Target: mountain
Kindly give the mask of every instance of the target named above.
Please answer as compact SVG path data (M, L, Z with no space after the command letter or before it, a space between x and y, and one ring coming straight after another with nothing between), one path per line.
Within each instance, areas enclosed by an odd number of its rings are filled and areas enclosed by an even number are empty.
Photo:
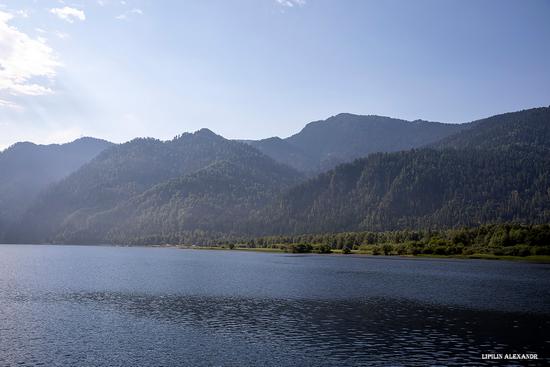
M279 162L289 165L302 172L317 173L330 169L341 163L349 162L376 152L390 152L407 150L424 146L438 141L467 127L467 124L446 124L421 120L409 121L373 115L366 116L342 113L322 121L317 121L309 123L298 133L286 139L274 138L247 142Z
M141 194L123 203L112 210L96 215L88 224L89 231L67 237L77 240L88 238L91 233L98 234L98 229L104 229L100 237L114 243L159 243L158 239L169 232L170 236L159 242L183 243L190 235L200 231L219 234L234 235L248 231L246 224L258 210L275 199L282 189L296 183L296 178L280 169L265 169L264 162L257 160L246 163L224 161L216 162L192 174L170 180L155 186Z
M408 229L429 230L503 222L550 223L550 108L538 108L499 115L461 125L448 125L426 122L412 122L369 116L339 115L326 121L310 124L296 136L286 139L274 138L259 142L243 142L228 140L206 129L180 135L171 140L138 139L106 149L61 180L50 182L29 204L21 205L25 212L7 229L4 241L19 243L40 242L149 244L176 243L207 243L250 236ZM362 149L399 150L394 152L376 152L316 175L301 173L289 165L305 170L351 157ZM319 144L325 134L332 135L333 141ZM406 150L407 144L417 144L422 147ZM58 158L63 161L72 155L65 153ZM366 127L362 134L356 131L357 126ZM442 135L441 140L429 142L438 134ZM255 148L258 143L267 154Z
M450 136L431 145L436 148L477 149L491 149L508 148L512 146L518 147L542 149L550 148L549 107L543 107L502 114L494 116L467 124L465 129L458 133Z
M299 147L292 144L286 140L278 137L274 137L256 141L251 140L245 141L245 142L251 145L278 162L288 165L302 172L313 172L318 170L319 162L317 158L309 155Z
M293 188L263 213L263 222L256 225L267 233L306 233L360 230L388 230L414 228L428 229L478 225L484 223L511 221L542 223L550 221L550 108L541 108L495 116L469 124L465 130L443 140L431 148L391 153L378 153L335 168Z
M48 145L38 145L28 142L18 143L1 152L0 153L0 204L0 236L2 232L2 227L6 226L21 214L35 198L38 193L49 185L67 176L113 144L107 141L91 138L81 138L70 143L60 145L56 144Z
M174 218L187 213L198 213L205 203L197 195L207 199L216 195L235 195L243 205L249 200L260 203L269 195L269 191L278 192L298 182L302 175L291 168L278 163L247 144L227 140L205 128L192 134L186 133L169 141L150 139L136 139L105 151L74 173L42 193L24 215L18 225L14 226L7 237L13 241L22 242L58 241L73 242L108 241L106 234L124 219L136 218L147 214L141 206L138 213L128 213L130 209L145 203L151 205L153 211L162 210L162 205L168 205ZM159 222L159 217L152 217L152 221L163 228L164 223ZM204 210L203 216L215 215L216 211ZM236 206L221 206L227 212ZM114 214L124 212L124 218ZM250 193L258 191L257 198ZM270 180L269 186L264 183L266 179ZM249 199L243 192L251 195ZM103 218L111 218L107 222Z

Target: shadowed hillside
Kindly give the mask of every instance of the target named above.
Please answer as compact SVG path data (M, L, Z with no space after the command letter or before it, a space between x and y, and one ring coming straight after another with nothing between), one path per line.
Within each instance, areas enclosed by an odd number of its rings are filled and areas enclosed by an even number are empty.
M38 145L27 142L15 144L0 153L0 236L3 227L22 214L38 193L49 185L65 177L113 144L103 140L91 138L82 138L66 144Z
M341 163L349 162L376 152L390 152L413 149L432 143L466 128L467 124L446 124L419 120L415 121L408 121L386 117L371 115L366 116L342 113L322 121L311 122L298 133L286 139L273 138L256 141L249 141L249 143L276 160L289 165L303 172L318 173L332 168Z
M227 140L205 128L193 134L187 133L165 142L153 139L136 139L108 150L68 177L41 194L16 226L10 231L8 239L14 241L74 241L78 242L107 241L105 235L112 226L145 215L142 207L135 209L141 212L135 213L124 208L130 208L141 200L145 200L153 212L165 210L173 221L181 217L192 217L196 223L198 212L207 220L225 209L226 217L241 213L232 213L234 201L228 206L224 206L222 201L216 203L217 209L209 211L205 209L205 203L214 201L214 195L235 196L242 205L248 201L254 202L252 206L263 203L277 192L298 182L300 175L289 167L281 165L248 145ZM156 223L156 229L161 230L167 223L155 216L150 218L147 228ZM110 218L109 213L124 212L123 216L116 215L107 222L101 218ZM239 174L231 166L242 170ZM264 184L269 179L269 185Z

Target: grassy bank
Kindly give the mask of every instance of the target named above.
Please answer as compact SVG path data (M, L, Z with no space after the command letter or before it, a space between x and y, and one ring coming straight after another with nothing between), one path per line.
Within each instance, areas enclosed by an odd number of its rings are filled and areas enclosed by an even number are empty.
M484 254L456 255L419 254L415 255L409 255L405 254L401 255L393 254L384 255L380 254L376 254L359 250L352 250L349 252L345 252L340 249L334 249L329 252L324 252L322 253L310 251L306 252L292 252L282 248L260 248L238 247L238 246L231 248L224 246L176 246L179 248L184 249L203 250L226 251L241 251L250 252L273 253L292 253L328 255L348 255L346 254L369 256L375 257L382 256L397 256L411 258L439 258L443 259L447 258L462 259L502 260L511 261L520 261L538 263L550 263L550 255L511 256L504 255Z

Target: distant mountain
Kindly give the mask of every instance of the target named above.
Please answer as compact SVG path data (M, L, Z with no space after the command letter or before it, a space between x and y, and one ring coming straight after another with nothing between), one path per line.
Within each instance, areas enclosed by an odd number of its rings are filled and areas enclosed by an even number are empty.
M491 149L508 148L512 146L528 148L534 147L539 148L550 148L550 115L549 113L550 107L543 107L502 114L494 116L467 124L461 132L450 136L435 143L431 146L438 148L442 147L460 149Z
M187 133L165 142L153 139L136 139L109 149L68 177L41 194L23 217L18 226L13 227L8 237L14 241L63 241L70 242L107 241L106 235L114 226L131 218L147 217L146 206L150 206L147 210L158 212L166 209L173 219L195 213L192 220L201 220L196 217L208 198L225 194L230 198L233 194L243 206L248 201L260 203L265 202L265 198L298 182L300 174L289 167L281 165L247 144L227 140L205 128L193 134ZM167 225L156 217L149 217L152 221L147 228L156 223L159 229ZM202 213L204 217L216 215L217 211L213 209ZM229 216L233 206L223 206L223 201L219 203ZM140 212L128 213L129 209L137 206ZM113 216L108 213L127 213L122 217ZM243 198L243 192L256 194ZM264 184L266 179L270 180L269 185ZM240 180L241 187L234 180ZM110 218L107 223L102 218Z
M298 133L286 139L274 138L247 142L277 161L287 164L303 172L318 173L332 168L341 163L349 162L357 158L364 157L372 153L401 151L421 147L438 141L467 127L467 124L446 124L419 120L409 121L373 115L366 116L343 113L321 121L311 122Z
M245 141L245 142L253 146L265 154L277 161L292 167L302 172L317 172L319 165L319 159L309 155L299 147L292 144L286 140L278 137L274 137L256 141L251 140Z
M484 223L511 221L541 223L550 222L550 108L540 108L496 116L471 123L467 129L434 145L437 149L423 149L392 153L378 153L338 167L292 189L263 213L264 223L269 233L300 233L363 230L387 230L411 228L440 228L477 225Z
M88 223L89 233L79 234L68 236L76 241L87 238L91 232L97 235L99 229L106 229L100 236L110 242L123 243L129 240L133 243L159 243L157 239L169 232L169 238L165 238L164 242L173 243L185 242L189 235L198 231L230 235L234 235L248 231L247 224L257 211L275 199L282 190L297 182L296 177L280 166L271 165L266 167L263 158L246 162L219 161L192 174L164 182L123 203L112 210L97 215Z
M39 242L156 244L169 243L211 243L228 238L261 235L407 229L439 229L510 221L530 223L550 223L550 108L538 108L499 115L461 125L449 125L426 122L411 122L373 116L339 115L325 121L310 124L298 134L287 139L274 138L257 142L243 142L228 140L206 129L181 135L169 141L138 139L106 149L83 165L64 166L68 176L60 180L45 178L44 163L24 166L13 159L1 166L2 170L21 168L19 186L23 187L36 176L50 183L31 199L21 197L10 204L17 208L5 210L6 215L24 211L10 226L3 241L19 243ZM314 176L313 171L352 158L356 153L364 156ZM73 153L65 151L57 158L68 165L75 158ZM27 146L23 144L1 153L0 160ZM18 185L4 186L2 194L7 198L8 189Z
M28 142L18 143L0 152L0 236L3 227L20 215L35 198L38 193L49 185L67 176L81 166L112 145L112 143L102 140L91 138L82 138L69 143L60 145L56 144L48 145L38 145Z

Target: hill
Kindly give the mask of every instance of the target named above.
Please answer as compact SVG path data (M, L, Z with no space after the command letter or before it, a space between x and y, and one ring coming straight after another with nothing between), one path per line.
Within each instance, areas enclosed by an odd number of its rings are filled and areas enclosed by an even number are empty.
M456 134L452 135L433 144L434 148L475 149L489 149L491 150L503 148L515 147L532 148L538 149L543 148L550 148L550 130L549 126L550 122L550 107L543 107L502 114L475 121L467 125L465 129Z
M309 123L298 133L286 139L274 138L248 142L275 160L289 165L303 172L318 173L332 168L339 164L352 161L372 153L401 151L421 147L438 141L467 127L467 124L446 124L421 120L409 121L373 115L366 116L342 113L322 121L317 121Z
M277 159L304 168L321 156L329 157L334 150L352 155L362 149L358 136L346 138L357 124L367 124L372 134L375 126L381 127L378 137L388 133L387 126L396 126L393 145L369 143L369 149L394 149L435 139L434 130L445 137L424 147L394 152L376 152L311 177L275 160L252 146L256 143L227 140L206 129L180 135L169 141L138 139L109 148L65 178L52 184L35 198L18 221L11 225L6 237L10 242L119 243L143 244L182 243L206 243L254 236L353 231L433 230L507 222L533 224L550 222L550 108L539 108L499 115L465 124L449 126L456 132L450 136L446 125L424 122L411 122L375 117L359 117L346 128L346 122L331 122L335 141L342 139L339 144L315 147L315 134L326 133L327 121L304 128L299 139L272 139L262 142L271 155L282 153ZM411 129L416 131L411 137L403 134Z
M153 139L136 139L109 149L68 177L42 193L9 234L8 238L17 242L63 241L74 242L107 241L105 234L124 218L116 217L106 223L100 218L109 217L108 212L118 213L141 201L140 196L151 189L156 188L143 198L149 204L154 203L154 210L162 210L161 206L167 203L173 205L171 214L179 213L185 215L189 212L198 213L201 203L194 201L178 202L184 193L183 189L199 190L203 196L217 195L220 190L229 195L243 196L238 190L253 192L257 184L261 189L257 201L267 194L261 184L268 177L271 181L269 189L274 191L289 187L300 179L300 175L292 169L275 162L249 145L227 140L205 128L193 134L187 133L165 142ZM222 178L230 177L230 167L238 167L242 171L237 178L242 185L224 185ZM124 214L127 219L139 217L140 213L134 215ZM163 226L158 218L152 218L153 222ZM203 212L204 216L214 215L214 212ZM162 200L150 200L158 195ZM227 212L231 209L220 204ZM226 167L219 164L226 161Z
M474 122L467 129L438 143L434 147L401 152L375 154L338 167L292 189L264 213L264 227L268 233L300 233L363 230L390 230L410 228L423 229L478 225L484 223L510 221L541 223L550 221L550 108L541 108L500 115Z
M0 204L0 236L3 228L23 213L39 192L51 184L64 178L104 150L112 146L114 144L103 140L91 138L82 138L66 144L38 145L28 142L18 143L1 152L0 153Z

